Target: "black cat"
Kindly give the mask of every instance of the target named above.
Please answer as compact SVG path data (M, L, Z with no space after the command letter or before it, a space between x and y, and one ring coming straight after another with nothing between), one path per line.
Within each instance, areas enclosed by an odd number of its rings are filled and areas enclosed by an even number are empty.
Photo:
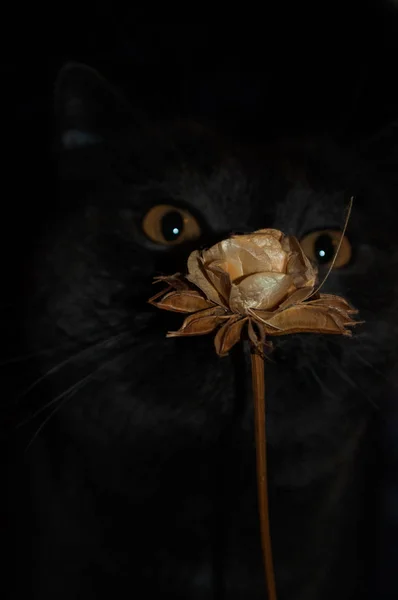
M299 237L322 277L330 263L350 195L356 198L341 259L326 282L324 291L343 295L358 309L361 321L350 338L304 334L278 338L266 367L271 528L279 600L324 600L362 597L367 585L365 570L372 553L371 511L374 422L387 393L389 373L396 357L397 312L395 272L397 262L395 206L391 203L397 188L385 157L394 144L383 136L360 148L343 151L325 143L284 144L280 154L232 147L204 128L187 123L147 124L107 82L89 68L73 65L61 70L56 89L60 190L58 200L48 214L30 265L34 294L30 296L24 324L31 352L38 352L39 380L25 396L23 402L48 409L40 415L40 429L29 449L33 498L33 598L85 598L261 599L266 597L259 533L250 373L247 351L241 344L226 359L216 357L211 336L189 339L165 339L166 331L180 327L181 317L153 309L146 301L154 293L153 276L184 271L188 253L195 247L207 247L230 234L272 226Z

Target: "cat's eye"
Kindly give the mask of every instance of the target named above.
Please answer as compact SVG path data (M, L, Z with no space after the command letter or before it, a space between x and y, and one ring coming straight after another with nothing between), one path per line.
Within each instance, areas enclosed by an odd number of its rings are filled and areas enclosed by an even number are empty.
M301 239L300 243L305 253L310 260L321 265L328 265L332 262L340 240L341 232L337 230L330 229L313 232L308 234ZM352 249L348 238L344 236L340 249L333 268L340 268L346 265L350 262L352 255Z
M144 232L149 239L157 244L168 245L175 245L190 240L197 239L201 233L200 227L194 216L187 210L167 204L160 204L153 207L148 211L143 220L142 225Z

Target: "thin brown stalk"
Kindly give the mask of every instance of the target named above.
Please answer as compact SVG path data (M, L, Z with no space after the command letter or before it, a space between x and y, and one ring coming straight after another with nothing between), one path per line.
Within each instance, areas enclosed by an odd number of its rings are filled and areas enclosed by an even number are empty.
M273 562L269 518L268 491L267 473L266 434L265 391L264 359L252 346L251 353L252 381L254 404L255 438L256 446L257 474L258 499L259 509L261 540L268 596L268 600L277 600Z

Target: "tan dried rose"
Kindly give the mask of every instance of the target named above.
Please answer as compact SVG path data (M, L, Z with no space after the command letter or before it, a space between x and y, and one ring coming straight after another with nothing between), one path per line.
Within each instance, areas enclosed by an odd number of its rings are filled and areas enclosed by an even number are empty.
M297 239L274 229L261 229L251 234L234 236L219 243L207 250L192 252L188 259L188 273L185 277L179 274L168 277L159 277L155 281L164 281L170 286L149 301L159 308L184 313L192 313L177 332L168 332L168 337L199 335L209 333L220 327L215 339L216 352L223 357L240 338L243 326L247 323L249 338L261 354L266 335L281 335L299 332L308 332L351 335L351 331L346 327L357 324L350 316L357 312L343 298L328 294L321 294L315 289L317 272L304 253Z
M168 333L168 337L200 335L209 333L219 328L215 338L216 352L223 357L239 341L245 323L252 348L251 358L254 404L258 489L261 537L268 598L276 600L276 589L269 524L266 456L264 374L264 361L263 350L266 336L281 335L302 332L351 335L349 327L359 323L351 318L357 311L343 298L335 295L319 293L338 255L350 214L353 200L351 199L345 224L334 258L322 283L316 288L317 272L305 255L297 239L274 229L262 229L248 235L234 236L219 243L207 250L192 252L188 259L188 274L158 277L155 281L167 282L168 287L150 299L150 303L162 309L189 314L178 331Z

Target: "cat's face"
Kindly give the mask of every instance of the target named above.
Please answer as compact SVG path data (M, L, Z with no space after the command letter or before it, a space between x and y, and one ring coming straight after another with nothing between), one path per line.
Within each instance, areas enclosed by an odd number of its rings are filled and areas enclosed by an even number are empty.
M184 271L187 256L194 247L207 246L233 232L243 232L264 227L276 227L303 240L311 259L318 260L321 279L334 250L329 231L340 231L349 195L358 193L347 234L347 249L342 266L332 272L323 291L341 294L357 307L365 324L359 326L351 340L307 334L278 339L267 370L271 444L291 434L298 437L319 426L316 416L321 403L324 417L352 404L363 408L378 400L377 364L383 364L393 342L392 329L385 323L395 301L391 274L395 233L384 210L382 193L373 198L371 189L364 195L363 171L358 175L357 164L333 165L336 172L328 180L328 164L323 164L323 182L299 187L290 186L271 171L269 166L236 149L227 149L216 137L198 127L179 124L154 129L136 122L125 103L94 72L71 67L60 78L57 100L61 145L61 190L51 226L47 230L34 262L39 314L31 331L37 345L64 349L51 360L74 356L60 371L54 389L60 393L76 383L68 409L80 434L130 445L129 422L149 441L157 427L177 431L172 442L186 449L189 445L212 443L236 412L238 358L217 359L210 338L165 339L165 333L181 324L179 316L160 313L146 303L156 290L152 284L153 276ZM298 415L306 409L306 423L292 434L284 414ZM324 238L309 233L326 231Z
M133 498L141 510L128 512L141 550L151 556L151 530L163 540L157 552L205 565L205 549L210 544L214 494L220 473L236 531L231 536L230 555L238 557L233 576L256 572L251 581L262 581L257 520L249 363L247 349L240 345L226 358L217 358L211 336L166 340L166 332L181 326L181 316L153 309L146 301L157 291L152 282L156 275L184 272L188 254L193 248L206 247L231 234L273 226L302 240L308 254L318 264L320 279L325 274L350 195L355 197L343 258L322 289L346 297L359 311L359 318L366 322L356 328L352 338L303 334L277 338L266 366L268 433L271 489L279 489L273 511L277 563L294 579L296 556L307 559L301 545L309 540L309 521L296 515L302 510L310 519L324 500L329 508L342 489L337 485L332 493L315 492L293 507L290 491L318 482L320 486L348 469L368 412L383 399L389 364L393 361L397 326L394 272L396 261L395 217L388 186L379 184L381 165L328 150L307 148L293 165L305 173L306 184L295 185L280 176L278 169L253 153L229 147L206 130L186 124L146 126L96 73L75 66L63 72L56 88L59 135L60 193L43 229L32 263L35 294L29 301L27 331L33 350L52 349L49 354L39 354L42 377L34 389L55 413L43 431L65 432L64 449L72 438L89 480L121 497ZM316 554L321 562L330 550L326 543L318 540ZM178 544L171 529L173 519L179 519ZM287 534L290 541L287 563L283 563ZM309 574L315 559L309 552Z

